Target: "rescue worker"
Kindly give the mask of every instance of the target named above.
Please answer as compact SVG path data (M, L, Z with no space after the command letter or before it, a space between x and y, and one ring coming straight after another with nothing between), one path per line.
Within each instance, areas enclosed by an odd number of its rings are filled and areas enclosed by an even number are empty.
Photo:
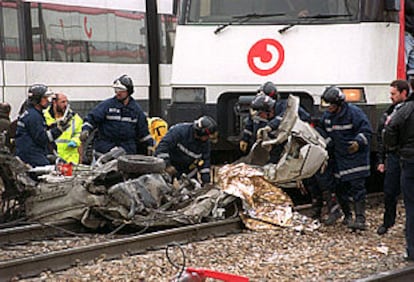
M254 124L253 131L255 134L256 139L254 141L259 139L263 139L264 135L269 134L272 136L279 127L280 123L287 108L287 99L281 99L276 101L272 98L268 96L263 95L259 95L252 101L251 106L252 110L256 112L257 117ZM284 147L284 143L272 147L270 154L270 163L278 163L279 160ZM302 121L309 122L311 121L310 115L300 106L298 110L299 117Z
M50 163L47 156L50 153L48 145L59 137L69 126L69 120L62 119L57 122L56 125L49 129L47 127L45 119L42 111L48 107L49 103L49 98L52 93L45 84L34 84L29 88L28 99L28 107L18 118L17 124L16 141L16 155L23 161L34 167L39 166L49 165Z
M406 214L405 233L407 248L406 260L410 261L414 261L414 189L413 191L414 183L414 109L414 96L412 91L403 104L391 117L389 121L385 126L384 135L384 145L391 150L397 149L399 151L401 168L401 190L403 194L404 203ZM413 90L414 82L411 78L410 83L411 87Z
M390 96L392 103L384 113L380 119L377 132L378 155L378 161L377 170L382 173L385 173L383 188L384 190L384 207L385 209L383 217L383 223L378 227L377 232L380 235L386 234L387 230L395 224L396 212L398 197L401 194L400 181L401 172L398 152L396 150L388 151L383 143L382 137L382 133L386 123L394 113L394 112L398 110L406 99L409 92L409 84L404 80L396 80L390 83Z
M366 230L366 225L365 208L366 192L365 183L366 179L370 174L370 140L372 132L371 126L365 113L355 105L345 102L345 95L337 86L330 86L325 89L321 98L321 106L327 108L320 120L320 126L329 141L328 146L332 146L333 152L331 156L333 160L330 164L335 166L334 171L339 181L336 191L338 201L345 216L343 223L354 230ZM349 198L351 197L354 201L355 221L353 221Z
M191 178L197 178L197 171L200 175L202 185L210 183L210 160L211 142L215 142L217 137L217 124L215 120L208 116L203 116L191 123L180 123L172 126L158 145L155 151L155 156L163 159L166 163L166 172L170 174L173 178L179 179L184 174Z
M0 103L0 133L2 133L4 138L3 142L6 147L11 151L12 149L12 144L10 138L10 127L11 123L10 118L11 107L9 103Z
M148 130L147 120L145 114L138 103L131 96L134 91L134 87L132 79L127 75L122 75L114 81L113 86L115 92L115 96L100 103L93 109L89 113L84 120L80 139L83 143L88 139L90 132L97 128L98 132L94 142L94 148L97 152L105 154L115 147L121 147L125 150L127 154L136 154L138 150L144 151L153 146L153 140Z
M255 123L254 116L250 113L245 125L245 128L243 129L242 138L239 143L239 147L241 152L246 153L248 148L254 141L255 136L256 132L254 131ZM261 85L257 91L257 95L266 95L276 100L277 100L278 92L276 86L270 81L268 81Z
M44 112L45 119L48 126L51 126L64 116L66 111L68 116L70 125L55 141L57 148L57 153L59 157L68 163L78 164L80 160L79 148L81 144L79 137L82 129L82 125L83 121L81 117L76 113L72 112L69 105L68 99L66 95L62 93L56 93L52 99L52 105L47 108Z

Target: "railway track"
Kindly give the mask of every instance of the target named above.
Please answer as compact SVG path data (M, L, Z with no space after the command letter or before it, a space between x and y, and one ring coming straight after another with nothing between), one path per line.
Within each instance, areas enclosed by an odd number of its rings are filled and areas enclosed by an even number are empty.
M25 242L35 240L45 239L68 234L72 235L76 232L78 233L83 230L82 226L77 222L73 220L66 220L53 223L36 223L23 225L0 229L0 246L8 244L13 244Z
M237 218L211 223L206 223L172 229L124 238L113 239L103 242L91 244L87 246L77 247L52 252L45 254L3 261L0 261L0 281L7 281L15 277L24 278L35 276L46 270L55 271L63 270L77 265L81 265L99 258L112 259L117 258L124 254L132 255L155 249L164 247L172 243L187 243L202 240L211 237L224 236L228 234L242 232L242 222ZM53 224L34 224L10 228L0 229L0 240L1 244L13 244L19 242L23 242L42 239L43 238L70 234L70 232L80 232L80 226L76 222L70 221L64 221ZM414 265L393 271L382 272L359 280L357 281L414 281ZM368 199L369 205L374 205L378 203L382 197L382 193L369 195ZM304 214L309 214L311 207L310 205L302 205L294 209Z
M38 275L44 270L57 271L62 270L78 264L83 264L98 258L113 259L119 257L123 254L127 254L131 255L153 249L164 247L171 243L188 243L194 241L206 239L210 237L224 236L228 234L242 232L242 221L238 218L216 222L199 224L177 228L141 235L126 238L110 240L106 242L100 243L53 252L46 254L4 261L0 262L0 281L7 281L15 277L21 278L25 278Z
M385 281L410 282L414 281L414 264L398 270L378 273L368 277L362 279L358 279L357 282L372 282L376 281L380 282Z

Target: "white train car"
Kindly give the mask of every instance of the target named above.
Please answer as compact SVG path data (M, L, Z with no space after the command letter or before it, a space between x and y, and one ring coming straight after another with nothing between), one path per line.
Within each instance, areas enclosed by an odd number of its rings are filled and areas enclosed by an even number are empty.
M145 0L122 0L118 1L92 0L85 1L75 0L3 0L0 5L0 98L12 105L12 117L16 117L19 107L26 97L28 87L34 83L45 83L54 90L62 91L68 94L72 107L83 115L96 103L113 95L111 85L114 79L123 74L131 75L135 85L134 98L141 102L144 108L156 116L161 114L161 104L165 107L170 98L171 61L176 18L173 12L173 0L158 0L156 6ZM157 31L156 35L152 33L149 37L150 31Z
M375 129L378 115L389 102L389 85L392 80L405 77L403 35L403 0L271 0L182 0L176 34L172 73L172 100L168 115L171 122L190 120L201 114L209 114L218 119L221 140L214 150L221 151L237 150L244 119L247 113L244 102L253 95L261 84L267 81L274 82L283 96L291 93L300 97L302 105L316 117L320 114L318 107L323 89L330 85L337 85L343 89L348 101L359 104L368 114Z

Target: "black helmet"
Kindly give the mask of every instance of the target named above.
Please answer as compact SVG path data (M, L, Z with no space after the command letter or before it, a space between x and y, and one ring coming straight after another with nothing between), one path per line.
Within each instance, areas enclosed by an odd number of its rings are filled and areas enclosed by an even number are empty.
M132 95L134 91L134 87L132 79L127 75L125 74L117 78L113 83L113 88L115 89L126 90L130 96L131 95Z
M217 131L217 125L216 121L212 118L208 116L203 116L193 122L193 127L197 136L209 136L215 134Z
M275 105L276 101L272 98L270 96L262 95L264 94L259 94L252 100L251 104L251 108L256 111L265 112L271 112Z
M271 97L275 99L277 99L277 96L278 92L276 87L271 81L267 81L263 85L262 84L258 90L258 93L262 92L266 95Z
M325 89L321 97L321 104L325 103L326 104L334 104L340 106L345 100L345 96L341 89L335 86L330 86Z
M46 85L42 84L34 84L29 88L28 93L29 102L33 104L34 105L39 104L42 98L45 97L49 96L53 94Z

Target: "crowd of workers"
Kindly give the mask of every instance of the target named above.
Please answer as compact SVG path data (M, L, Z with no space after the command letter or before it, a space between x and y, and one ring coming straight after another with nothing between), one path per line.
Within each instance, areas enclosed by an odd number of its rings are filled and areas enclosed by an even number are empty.
M311 179L306 180L313 199L313 217L321 220L323 201L327 204L328 216L324 224L331 225L344 215L342 223L353 230L363 230L367 229L366 220L366 180L370 173L370 144L373 131L367 116L359 107L346 101L346 97L339 87L329 85L322 94L320 106L324 111L320 119L315 126L318 132L325 138L329 159L327 167L314 175ZM404 80L395 80L390 83L390 96L392 104L384 113L380 119L377 131L378 151L378 158L377 170L385 175L384 180L384 203L385 209L383 222L377 229L378 235L383 235L395 224L397 199L402 190L406 213L406 222L407 260L414 261L414 195L412 188L414 181L414 111L414 78L410 78L410 84ZM275 85L267 81L259 90L257 95L252 101L250 115L245 127L240 144L240 151L247 152L250 146L266 134L272 136L277 129L286 107L280 99ZM278 162L280 155L283 145L279 145L271 150L271 162ZM308 115L303 108L299 108L298 113L300 118L305 121L309 121Z
M129 76L123 75L113 82L114 96L101 102L87 114L84 120L71 110L67 96L63 93L54 93L44 84L34 84L29 88L28 97L17 120L17 127L15 135L15 155L28 164L34 167L52 164L58 159L64 162L76 164L82 163L82 154L83 144L93 135L93 148L98 153L104 154L116 147L122 147L127 154L146 154L162 158L166 164L166 172L178 180L183 174L193 178L198 178L202 184L210 183L210 159L211 143L217 141L217 122L209 116L202 116L191 122L177 124L168 129L167 123L159 118L149 119L140 106L132 97L134 90L133 82ZM328 165L309 179L304 181L313 196L314 218L322 219L323 201L328 205L328 214L325 224L332 225L343 216L343 224L353 230L363 230L367 229L365 212L366 190L365 182L370 173L370 145L372 130L368 117L358 106L347 102L345 95L339 87L329 85L322 93L320 106L324 111L315 127L326 141L329 158ZM406 222L407 254L410 261L414 259L414 236L410 236L414 231L414 195L410 190L414 173L414 133L411 129L414 122L414 96L407 81L403 80L396 80L390 83L390 96L392 103L382 116L377 130L378 146L378 171L385 174L384 189L384 198L385 208L383 224L378 227L377 233L381 235L394 225L398 198L402 190L407 214ZM240 151L247 153L252 145L268 136L276 138L276 133L287 107L287 100L281 98L275 85L271 82L266 82L258 90L250 105L250 113L245 125L240 142ZM10 106L4 102L0 106L0 125L3 130L10 127ZM278 163L285 144L274 145L270 153L270 163ZM303 108L298 107L298 116L302 121L311 122L310 114ZM151 127L152 122L158 122L158 127ZM412 91L414 85L414 79L410 79Z
M190 177L198 177L203 184L210 183L210 159L211 143L217 140L217 122L209 116L203 116L190 123L179 123L167 130L167 124L160 118L151 119L158 122L159 127L153 128L148 124L150 120L132 96L134 89L133 82L129 76L123 75L113 82L114 96L101 102L87 114L84 120L70 109L67 96L63 93L54 93L44 84L34 84L29 88L28 99L17 120L17 127L15 135L15 155L28 164L34 167L52 164L56 158L67 163L77 164L82 162L82 144L94 133L94 151L105 154L115 147L122 147L127 154L148 154L164 159L166 163L166 172L178 179L184 174ZM322 219L322 203L327 202L328 210L327 225L331 225L344 215L343 224L354 230L366 230L365 210L366 192L365 182L370 173L370 145L372 130L368 117L359 107L346 101L346 97L339 87L329 86L322 92L320 107L325 110L315 128L326 140L329 161L326 168L305 181L313 196L314 218ZM382 235L395 224L397 198L403 191L406 213L407 259L414 260L414 195L411 190L414 174L414 125L414 95L410 95L414 86L414 79L410 79L411 85L405 80L396 80L390 83L390 96L392 103L382 116L377 130L378 146L378 171L385 174L384 189L384 200L385 208L383 224L378 227L377 234ZM240 150L246 154L253 143L262 140L266 135L274 138L287 107L287 99L281 99L275 85L271 82L266 82L259 89L251 104L250 114L243 131L240 143ZM0 106L0 124L2 131L10 128L10 105L3 102ZM273 147L270 153L270 163L277 163L283 150L284 144L280 144ZM304 108L298 107L298 115L302 121L311 122L310 116Z
M139 104L133 99L134 87L132 79L127 75L123 75L113 81L114 96L101 102L86 115L83 119L71 109L67 95L59 92L53 93L45 84L33 84L28 91L28 98L23 104L17 120L11 124L9 115L11 110L9 103L0 103L0 126L1 132L7 131L5 142L11 151L24 162L33 167L50 165L58 162L75 164L86 163L83 157L84 145L88 142L92 142L96 156L107 153L116 147L121 148L128 154L137 154L152 155L164 159L167 166L166 170L173 178L179 178L184 174L190 177L196 177L200 174L202 183L210 183L210 140L214 142L217 138L217 125L215 120L208 116L203 116L190 123L180 123L168 129L168 124L160 117L147 117Z

